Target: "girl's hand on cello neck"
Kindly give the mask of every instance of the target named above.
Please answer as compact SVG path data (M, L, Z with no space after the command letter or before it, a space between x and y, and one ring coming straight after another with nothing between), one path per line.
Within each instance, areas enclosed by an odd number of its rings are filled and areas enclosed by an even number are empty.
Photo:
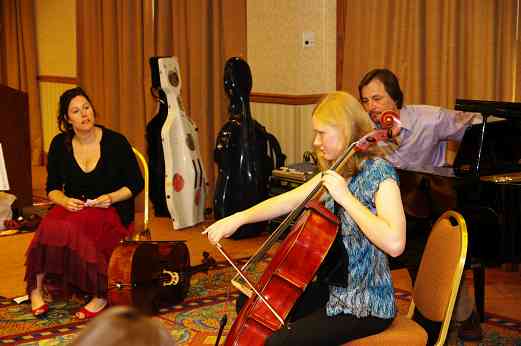
M347 180L335 171L331 170L327 170L322 173L322 178L321 178L323 186L326 188L329 194L338 204L343 205L347 204L347 199L350 193L347 187Z
M403 210L398 184L393 179L387 179L380 184L375 196L376 214L374 214L355 197L347 188L347 180L337 173L331 170L327 170L322 176L322 182L324 186L335 201L342 206L345 210L356 223L368 239L379 248L391 256L396 257L402 253L405 245L405 216Z

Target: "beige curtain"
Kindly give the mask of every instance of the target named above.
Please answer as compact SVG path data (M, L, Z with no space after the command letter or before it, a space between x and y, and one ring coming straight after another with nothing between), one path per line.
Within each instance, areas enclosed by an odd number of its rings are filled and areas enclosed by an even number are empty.
M216 134L226 119L226 101L223 88L222 77L224 63L229 56L244 56L246 48L246 0L155 0L77 0L78 44L78 72L79 82L87 91L92 99L101 123L125 134L130 141L144 152L146 123L155 115L156 105L150 93L151 82L148 61L149 57L175 55L180 59L183 103L187 112L198 126L202 155L212 193L215 176L215 166L213 162L213 150Z
M28 94L31 147L31 160L33 165L41 164L43 156L43 143L40 106L40 98L37 77L37 59L35 25L35 13L33 0L2 0L0 4L0 83L25 92Z
M518 102L521 100L521 65L520 67L521 59L521 0L516 0L515 9L515 17L514 22L515 29L514 40L512 49L513 51L512 53L514 57L513 60L512 74L513 78L512 91L512 99L509 101Z
M520 49L516 36L517 0L365 0L339 0L338 4L345 14L343 52L340 69L342 75L341 88L358 96L357 85L364 74L371 69L379 67L389 68L398 75L405 95L405 102L410 104L421 103L453 107L456 98L468 98L507 101L520 100L519 86L514 96L514 83L519 81L519 68L514 68Z
M97 122L124 134L134 146L143 151L145 146L144 131L147 115L145 104L147 93L145 89L145 71L148 67L144 58L145 4L149 1L137 0L77 0L77 15L78 75L79 85L83 87L91 98L97 113Z

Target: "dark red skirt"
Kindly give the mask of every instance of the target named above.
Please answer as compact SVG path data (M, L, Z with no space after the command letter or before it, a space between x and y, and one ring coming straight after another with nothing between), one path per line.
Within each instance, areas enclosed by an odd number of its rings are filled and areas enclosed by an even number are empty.
M51 278L53 286L61 288L66 295L78 291L83 293L102 297L106 296L107 288L107 274L110 257L113 251L120 241L131 233L130 226L128 230L122 223L119 216L114 208L85 208L78 212L71 212L60 206L54 206L42 220L26 253L26 272L25 277L28 295L36 286L36 274L45 273L47 278Z

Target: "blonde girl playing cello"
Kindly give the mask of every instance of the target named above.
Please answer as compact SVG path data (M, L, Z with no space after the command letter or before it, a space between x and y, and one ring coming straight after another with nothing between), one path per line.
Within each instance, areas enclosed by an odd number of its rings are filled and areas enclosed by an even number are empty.
M405 245L405 218L398 183L397 173L391 164L379 157L377 145L365 152L357 152L344 167L341 174L327 169L343 152L348 145L358 140L373 129L369 118L357 100L349 94L337 91L326 95L314 109L312 119L314 134L313 144L320 162L323 172L295 189L262 202L246 210L236 213L209 226L204 232L212 244L216 244L223 238L229 237L241 225L275 218L288 213L298 206L312 191L321 180L329 195L325 201L325 206L339 217L341 225L339 231L346 258L345 275L347 279L345 285L333 285L317 280L310 283L295 305L289 318L291 328L284 327L271 335L265 345L337 345L352 340L381 332L390 325L396 313L393 285L386 255L396 257L402 253Z

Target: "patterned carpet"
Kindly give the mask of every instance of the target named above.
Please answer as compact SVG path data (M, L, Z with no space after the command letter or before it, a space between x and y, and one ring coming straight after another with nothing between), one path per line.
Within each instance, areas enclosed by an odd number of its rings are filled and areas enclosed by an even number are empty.
M233 273L227 265L221 263L208 274L198 273L193 276L189 292L182 304L162 309L157 317L170 331L177 345L214 345L219 325L219 321L226 310L228 320L224 334L228 331L235 317L233 300L237 294L235 290L228 292L227 284L232 277ZM35 319L31 314L29 304L25 303L18 305L10 299L0 299L0 345L64 345L69 344L76 334L85 326L85 322L72 318L75 311L81 306L79 302L70 302L58 301L51 303L48 318L44 319ZM479 343L461 343L453 331L449 336L448 345L514 345L521 346L521 323L501 316L488 314L486 323L482 324L485 334L484 339ZM401 290L395 292L400 313L406 313L410 298L409 293ZM228 293L232 303L228 303Z

